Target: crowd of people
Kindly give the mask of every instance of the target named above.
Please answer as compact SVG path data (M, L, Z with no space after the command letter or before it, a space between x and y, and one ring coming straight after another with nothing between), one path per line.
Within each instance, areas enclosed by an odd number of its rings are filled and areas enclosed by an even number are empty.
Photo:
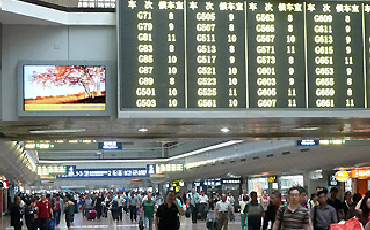
M56 226L60 225L63 216L69 230L74 220L74 216L80 209L84 218L91 219L103 217L107 218L108 226L113 226L114 222L123 221L123 215L129 215L131 223L137 223L143 229L152 230L154 225L156 230L176 230L180 228L180 216L192 217L192 223L197 223L198 219L205 220L210 229L222 229L227 230L229 222L235 220L235 213L241 210L242 229L255 230L266 229L279 230L292 230L296 229L315 230L329 230L331 224L335 224L342 220L347 220L353 217L357 217L366 229L370 230L370 191L364 197L360 194L345 193L343 202L338 199L338 190L335 186L329 191L322 187L317 187L317 192L308 199L307 192L303 187L297 186L290 188L284 202L280 191L273 191L270 195L265 190L259 198L258 193L254 191L248 194L246 192L240 196L237 203L232 193L213 193L208 195L204 192L198 193L194 188L182 195L169 190L163 198L160 193L145 192L141 193L135 192L119 193L65 194L67 193L26 195L22 194L14 198L14 203L10 209L11 223L15 230L20 230L25 223L28 230L50 230L50 219ZM214 218L207 218L209 209L215 209Z
M113 226L114 222L123 221L123 214L129 215L132 223L137 223L145 229L151 230L154 222L157 230L179 229L180 224L179 217L185 215L185 211L179 198L179 194L175 194L173 191L169 191L163 198L159 193L153 194L149 192L141 193L136 192L124 193L113 193L71 194L64 193L52 194L38 194L30 195L20 194L14 198L14 202L10 208L11 224L15 230L20 230L24 224L28 230L50 230L53 223L56 226L60 225L64 216L68 229L71 229L71 223L73 223L75 215L81 211L84 218L91 219L105 217L109 226ZM139 215L139 221L136 219Z

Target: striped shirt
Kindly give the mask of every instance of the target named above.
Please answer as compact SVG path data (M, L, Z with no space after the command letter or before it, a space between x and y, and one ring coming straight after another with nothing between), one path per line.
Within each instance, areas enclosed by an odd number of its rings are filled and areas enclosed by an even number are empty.
M281 206L277 214L276 219L278 221L281 223L281 230L291 230L304 229L304 225L309 224L309 214L308 209L302 207L302 206L298 207L295 211L293 211L289 209L285 206ZM283 210L285 210L283 216L281 216Z

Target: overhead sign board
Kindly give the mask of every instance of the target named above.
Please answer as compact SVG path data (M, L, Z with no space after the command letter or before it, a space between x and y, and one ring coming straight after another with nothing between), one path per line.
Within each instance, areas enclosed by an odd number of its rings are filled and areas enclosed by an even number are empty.
M351 178L364 179L370 178L370 168L356 168L351 170Z
M72 171L68 171L67 175L61 175L57 177L60 178L114 178L135 177L150 177L146 168L130 168L124 169L126 168L116 169L76 169L70 168L68 169Z
M155 174L156 174L156 164L148 164L147 166L148 172L150 175Z
M337 171L335 177L336 175L336 179L340 182L345 182L351 178L350 173L351 172L345 171Z
M319 140L313 139L306 139L304 140L297 140L297 146L318 146L319 144Z
M111 150L122 149L122 144L121 142L111 141L106 141L102 142L99 142L98 144L98 148L100 149Z
M338 184L338 180L337 180L335 175L330 175L329 178L329 186L337 186Z

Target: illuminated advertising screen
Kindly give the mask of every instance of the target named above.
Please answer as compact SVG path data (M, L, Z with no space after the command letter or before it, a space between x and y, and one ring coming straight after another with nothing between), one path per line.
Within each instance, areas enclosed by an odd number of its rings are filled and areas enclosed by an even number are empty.
M36 114L42 112L71 112L71 114L81 112L90 112L93 116L94 112L106 113L107 109L108 95L107 90L108 86L107 81L107 65L103 64L22 64L19 68L21 69L22 85L21 111L25 113L32 113Z
M133 111L163 109L197 111L208 109L218 109L222 111L233 109L318 109L365 109L369 107L369 81L370 3L356 1L345 2L337 1L257 1L225 0L206 1L122 0L119 4L118 38L119 46L120 109L124 112L129 110Z

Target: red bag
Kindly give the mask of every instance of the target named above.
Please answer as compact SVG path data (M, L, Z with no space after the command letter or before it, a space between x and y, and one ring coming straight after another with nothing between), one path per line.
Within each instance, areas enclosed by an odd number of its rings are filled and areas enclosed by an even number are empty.
M330 228L329 230L343 230L344 228L344 224L332 224L331 223Z
M362 226L358 218L353 218L349 219L344 225L344 229L342 230L362 230Z

